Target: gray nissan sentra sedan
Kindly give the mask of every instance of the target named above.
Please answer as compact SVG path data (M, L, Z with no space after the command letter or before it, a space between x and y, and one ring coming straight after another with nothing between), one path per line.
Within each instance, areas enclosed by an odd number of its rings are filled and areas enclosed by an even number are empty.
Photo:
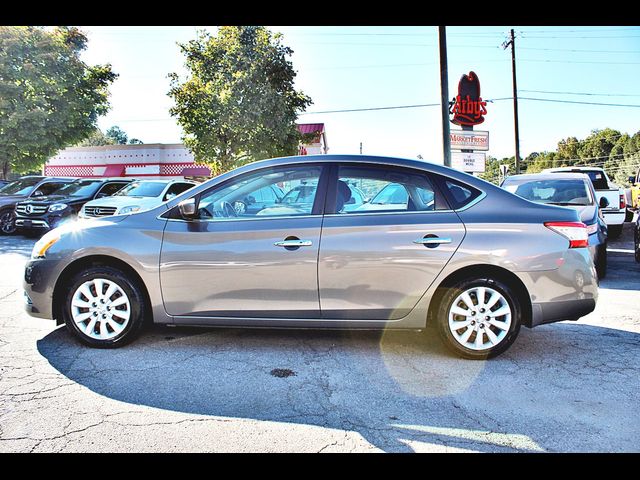
M587 230L575 210L530 202L480 179L452 169L422 161L357 155L323 155L271 159L247 165L212 179L151 210L79 223L50 231L35 246L24 279L26 309L32 316L56 319L83 343L95 347L118 347L134 339L146 321L174 325L256 326L310 328L424 329L427 323L434 323L448 348L467 358L488 358L502 353L514 342L522 325L529 327L562 320L575 320L594 310L597 297L596 273L587 248ZM252 209L258 191L269 186L307 192L288 204L277 200ZM351 192L357 188L366 197L361 205L354 206ZM389 185L394 194L376 195Z

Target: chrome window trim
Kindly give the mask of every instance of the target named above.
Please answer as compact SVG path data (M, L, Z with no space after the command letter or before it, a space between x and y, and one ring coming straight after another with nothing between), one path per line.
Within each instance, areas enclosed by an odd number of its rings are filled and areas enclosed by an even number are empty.
M329 214L325 214L324 217L335 217L348 218L356 216L386 215L392 215L423 214L446 213L452 213L455 211L450 209L444 210L428 210L410 211L406 210L400 211L385 211L363 212L337 213Z
M254 217L248 218L222 218L220 217L212 219L190 219L192 220L179 219L163 218L162 214L156 217L157 219L162 220L177 222L208 222L206 223L214 222L218 222L222 221L224 222L265 220L282 219L316 218L322 217L324 215L297 215L275 216Z

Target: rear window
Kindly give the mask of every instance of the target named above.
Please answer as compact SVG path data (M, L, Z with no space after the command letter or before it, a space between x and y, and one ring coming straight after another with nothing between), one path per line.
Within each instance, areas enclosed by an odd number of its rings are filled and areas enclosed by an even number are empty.
M457 210L463 208L481 195L481 191L471 186L449 178L442 177L441 185L444 187L443 190L452 209Z

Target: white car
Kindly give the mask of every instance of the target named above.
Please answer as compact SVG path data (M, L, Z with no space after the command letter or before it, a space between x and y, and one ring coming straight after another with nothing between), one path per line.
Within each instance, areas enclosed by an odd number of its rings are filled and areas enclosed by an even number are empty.
M590 178L594 187L598 201L603 197L607 199L608 205L601 210L608 228L608 236L615 239L621 234L626 215L626 203L624 190L612 182L604 170L599 167L577 166L571 167L563 167L544 169L541 173L547 173L570 172L587 174Z
M90 201L83 206L79 214L79 218L91 218L138 212L153 208L195 186L196 182L184 180L142 180L132 182L112 196Z

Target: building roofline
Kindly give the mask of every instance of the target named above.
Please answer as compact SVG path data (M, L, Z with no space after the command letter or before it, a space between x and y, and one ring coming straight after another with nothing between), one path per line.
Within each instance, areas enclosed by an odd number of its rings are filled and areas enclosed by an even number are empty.
M83 152L88 151L107 151L127 149L128 150L157 149L188 149L184 144L170 144L155 143L151 144L122 144L110 145L94 146L68 147L57 153L64 151L68 152L71 151Z

